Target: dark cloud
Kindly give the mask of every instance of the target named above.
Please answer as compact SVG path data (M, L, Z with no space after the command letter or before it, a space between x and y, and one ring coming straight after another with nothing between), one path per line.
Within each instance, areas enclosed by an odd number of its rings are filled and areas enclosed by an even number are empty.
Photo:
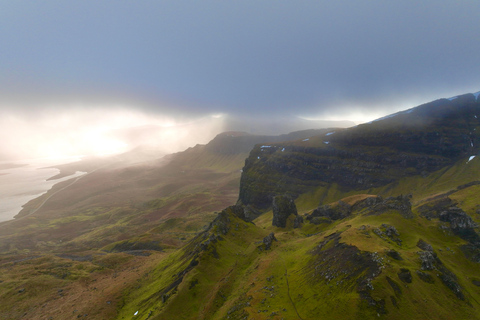
M71 1L63 3L52 1L3 3L0 12L0 102L3 108L10 106L32 108L54 102L58 105L79 101L89 105L125 103L153 112L187 113L272 114L315 116L344 115L347 119L350 108L361 113L387 113L409 103L421 103L436 98L480 90L480 75L477 67L480 63L478 33L480 29L480 8L475 1L294 1L278 1Z

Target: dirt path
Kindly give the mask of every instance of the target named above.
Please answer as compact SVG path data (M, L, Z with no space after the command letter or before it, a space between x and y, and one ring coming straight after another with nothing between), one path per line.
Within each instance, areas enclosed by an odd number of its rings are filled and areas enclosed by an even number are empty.
M291 298L289 285L288 278L288 272L286 268L285 269L285 276L287 287L287 294L290 301L297 315L300 320L304 320L303 319L299 314L294 302L292 298Z
M107 164L102 166L84 174L74 179L71 183L64 187L58 190L49 196L34 210L28 214L22 217L22 218L27 217L35 213L43 207L48 200L57 194L64 190L68 188L86 176L91 174L111 164Z
M30 216L34 214L40 210L51 198L61 192L70 187L81 179L111 164L107 164L102 166L84 174L78 177L74 178L74 180L70 183L64 187L56 191L50 195L36 208L29 213L23 216L6 221L2 223L2 226L4 226ZM48 190L47 193L48 195Z
M74 179L71 183L64 187L58 190L52 194L47 197L39 206L28 214L20 218L24 218L29 216L35 213L42 208L45 203L51 198L55 195L71 186L79 180L85 176L89 174L90 173L86 173L86 174L80 176Z

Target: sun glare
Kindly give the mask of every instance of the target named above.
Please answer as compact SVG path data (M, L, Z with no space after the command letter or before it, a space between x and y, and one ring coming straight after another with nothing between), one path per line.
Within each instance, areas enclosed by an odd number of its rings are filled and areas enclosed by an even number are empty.
M76 156L96 155L96 156L122 153L139 146L144 146L158 150L164 153L171 153L180 151L199 143L206 143L214 137L217 133L222 131L224 120L221 115L217 115L195 119L185 119L181 121L172 117L159 114L149 114L139 111L133 107L121 107L115 108L75 106L71 108L64 108L69 112L62 112L60 107L54 107L34 115L28 115L12 112L0 112L0 138L2 142L2 148L0 155L18 159L27 158L48 158L61 159Z

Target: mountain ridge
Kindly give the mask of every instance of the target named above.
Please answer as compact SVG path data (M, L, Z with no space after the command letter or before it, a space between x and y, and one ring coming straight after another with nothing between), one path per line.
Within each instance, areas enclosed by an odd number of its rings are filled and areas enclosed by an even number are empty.
M473 210L471 195L478 193L478 159L466 158L479 152L476 146L477 135L469 131L477 128L476 112L480 106L468 96L463 96L454 102L444 99L420 106L412 111L383 119L375 123L287 143L258 144L250 153L243 170L238 204L222 211L202 236L193 240L189 247L202 248L192 261L196 267L187 273L183 281L170 288L161 304L143 296L145 304L137 305L140 310L149 310L154 319L161 319L164 315L175 314L187 318L193 317L192 310L184 306L184 301L194 301L208 310L195 314L203 319L219 319L350 318L421 319L478 318L478 256L480 241L476 230L479 219ZM346 178L347 189L338 178L332 177L326 192L336 189L333 195L320 196L318 209L311 200L302 206L313 209L301 215L307 219L297 222L297 209L289 207L292 200L274 203L279 196L305 203L305 197L317 197L316 187L325 182L325 170L312 180L313 171L304 168L326 156L342 161L349 147L355 150L348 158L353 160L351 175ZM368 165L368 157L388 168L377 174L388 178L367 186L357 181L351 186L348 180L374 173L378 167ZM213 264L227 264L216 279L217 286L205 286L206 272ZM402 185L411 186L410 191L417 193L416 185L423 189L423 195L402 195L384 198L374 193L393 193L402 190ZM283 212L284 225L275 228L276 211ZM251 189L260 194L259 198L245 198L242 192ZM244 243L240 253L229 251L235 244ZM358 149L365 149L380 156L358 154ZM212 294L202 294L199 286L213 290ZM261 210L253 219L246 213ZM124 315L134 310L126 306ZM305 180L304 189L297 188ZM432 112L432 105L441 110ZM404 157L394 158L403 151ZM333 148L342 152L330 153ZM252 181L244 180L249 174ZM360 137L350 133L361 133Z
M256 146L251 152L246 162L241 180L239 201L246 205L252 205L264 209L270 205L274 194L290 193L295 197L317 185L335 182L346 190L353 189L364 190L388 184L406 175L415 175L435 171L445 166L450 165L461 158L477 154L480 150L477 144L479 140L480 122L476 115L480 113L480 105L471 93L459 97L453 101L445 99L437 100L373 122L316 137L293 144L281 144L267 148Z
M480 159L471 157L479 152L477 141L479 103L474 95L462 95L452 100L440 99L383 119L348 129L326 129L290 135L291 141L280 138L256 137L234 132L221 133L207 145L198 145L180 153L168 156L161 176L156 166L116 167L109 173L106 167L92 175L101 181L111 174L113 187L122 178L128 178L120 190L134 181L139 197L127 205L109 208L99 207L50 216L46 210L25 219L24 231L42 227L42 233L26 243L3 236L0 266L5 272L0 275L0 314L13 318L26 315L32 319L55 317L67 319L75 316L111 319L333 319L479 319L480 283L480 238L478 231L480 206L477 201L480 190ZM62 231L61 242L48 241L57 231ZM45 305L65 307L49 313ZM214 197L228 201L210 205ZM41 282L45 289L41 294L35 289ZM73 239L64 238L73 231L78 232ZM158 217L173 214L164 221Z

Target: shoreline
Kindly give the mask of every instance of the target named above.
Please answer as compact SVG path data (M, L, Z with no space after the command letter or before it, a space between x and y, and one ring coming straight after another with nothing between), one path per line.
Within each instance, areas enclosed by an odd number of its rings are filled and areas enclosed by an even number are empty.
M66 171L60 178L61 171L59 167L65 164L60 160L38 159L22 159L16 163L12 161L0 163L0 192L0 201L2 205L0 208L0 223L15 220L15 216L19 214L29 202L41 197L54 187L56 184L76 177L75 171L68 175ZM73 159L65 159L64 160L70 161Z

